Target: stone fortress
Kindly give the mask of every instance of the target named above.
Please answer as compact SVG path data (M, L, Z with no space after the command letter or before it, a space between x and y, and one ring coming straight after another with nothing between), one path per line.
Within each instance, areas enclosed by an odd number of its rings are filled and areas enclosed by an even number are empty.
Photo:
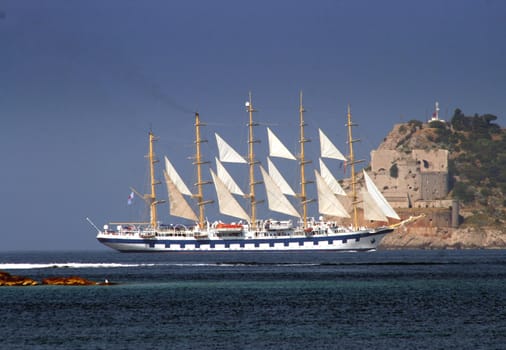
M371 152L371 169L373 180L392 206L399 208L411 208L448 207L449 201L444 199L448 194L449 177L448 168L448 150L431 150L415 149L409 152L404 152L395 150L379 149Z
M371 160L369 174L379 189L398 213L405 217L415 212L424 212L427 217L418 224L430 226L445 227L458 227L459 221L459 206L457 201L448 198L450 181L448 165L449 161L449 151L442 149L429 148L430 143L427 132L420 132L428 129L426 124L418 126L415 124L405 123L395 125L390 133L379 147L371 152ZM435 114L429 123L434 121L441 122Z

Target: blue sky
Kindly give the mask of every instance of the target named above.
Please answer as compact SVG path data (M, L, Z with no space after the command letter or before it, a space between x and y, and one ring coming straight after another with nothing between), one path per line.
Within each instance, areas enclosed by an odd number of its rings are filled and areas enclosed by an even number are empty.
M194 182L194 172L189 158L193 153L193 112L197 111L208 125L203 132L210 143L205 156L211 161L216 153L214 132L218 132L241 153L246 154L246 114L244 104L251 90L258 123L257 138L265 140L257 149L258 158L265 164L266 124L295 152L298 144L298 93L303 90L308 136L314 140L308 153L317 162L317 129L322 127L341 150L346 149L344 128L346 105L351 103L354 120L360 125L355 134L364 141L358 146L359 156L369 161L369 152L377 147L395 123L412 119L425 120L430 116L436 99L441 105L440 117L449 119L456 107L468 114L493 113L503 127L506 107L506 2L498 0L356 1L129 1L5 0L0 3L0 119L1 193L0 216L2 224L0 250L102 249L84 218L89 215L100 227L110 220L135 220L145 211L138 198L132 206L126 206L130 186L145 189L147 134L150 129L161 138L156 146L159 159L168 154L189 186ZM297 184L295 165L282 160L276 162L292 184ZM166 222L176 222L162 206L160 216ZM242 169L232 167L232 173L243 179ZM209 218L218 217L215 209L208 210ZM329 164L340 177L339 164ZM165 186L159 186L158 193L165 195Z

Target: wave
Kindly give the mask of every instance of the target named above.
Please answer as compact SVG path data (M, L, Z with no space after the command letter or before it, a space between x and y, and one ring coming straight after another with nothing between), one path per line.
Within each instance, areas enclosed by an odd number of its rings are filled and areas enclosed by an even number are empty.
M14 270L37 269L50 269L67 268L71 269L94 268L118 268L141 267L161 267L165 266L184 267L198 267L215 266L224 267L231 266L229 267L238 266L246 266L249 264L237 263L160 263L88 263L74 262L56 263L50 262L52 263L0 263L0 270Z
M154 266L157 264L135 264L113 263L88 263L70 262L65 263L0 263L0 270L19 269L38 269L61 268L112 268L133 267Z
M454 262L450 261L440 262L412 261L355 262L319 262L315 263L307 262L303 262L299 263L295 262L259 262L237 261L232 261L228 262L194 263L191 262L185 263L178 263L174 262L166 263L122 263L100 262L64 262L36 263L0 263L0 271L7 270L51 269L89 269L98 268L103 269L126 268L174 267L219 267L223 268L244 267L312 267L319 266L323 267L356 266L380 266L437 265L467 264L464 262Z
M18 270L41 269L56 269L69 268L67 269L100 268L104 269L111 268L154 267L206 267L222 267L273 266L283 267L296 266L316 266L321 264L305 263L268 263L246 262L227 262L205 263L119 263L97 262L93 263L71 262L52 262L48 263L0 263L0 270Z

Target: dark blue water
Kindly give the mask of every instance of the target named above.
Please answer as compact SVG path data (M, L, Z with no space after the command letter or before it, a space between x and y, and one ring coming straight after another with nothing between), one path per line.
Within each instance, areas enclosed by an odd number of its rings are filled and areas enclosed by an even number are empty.
M77 275L97 281L109 280L119 285L76 287L64 286L0 287L0 338L4 349L323 349L506 349L506 250L474 251L382 251L366 253L236 253L124 254L111 251L96 253L0 253L0 270L40 280L45 277Z

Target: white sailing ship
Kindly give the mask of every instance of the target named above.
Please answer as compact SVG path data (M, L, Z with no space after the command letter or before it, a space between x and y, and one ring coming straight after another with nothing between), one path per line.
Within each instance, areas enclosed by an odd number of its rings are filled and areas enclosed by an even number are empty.
M208 222L204 212L205 206L214 202L203 198L203 186L212 182L203 180L203 160L201 154L201 143L200 129L202 125L198 112L195 116L196 150L194 161L197 171L196 194L190 191L168 158L165 157L164 177L168 192L169 212L171 216L185 218L194 224L188 225L163 225L158 221L157 206L166 201L157 199L155 174L154 135L149 132L150 193L142 196L150 210L150 222L117 222L104 225L103 229L99 229L88 219L98 232L97 238L100 243L122 252L236 251L308 251L312 250L351 251L374 250L385 235L393 231L398 224L388 225L388 219L401 220L376 187L370 177L363 171L365 183L359 199L353 147L351 114L348 106L347 121L349 154L346 158L323 132L319 129L321 157L342 160L351 170L351 194L348 196L320 157L320 171L314 169L319 218L315 219L308 216L308 204L313 200L307 199L306 188L311 182L306 179L306 168L310 162L305 157L305 143L309 141L304 135L304 111L301 93L299 110L300 126L300 152L296 158L271 130L267 129L269 143L268 172L255 159L254 146L255 142L254 135L253 107L251 95L246 105L249 118L248 155L245 159L238 153L220 136L216 134L219 156L216 160L216 171L209 169L217 196L217 203L221 214L235 218L235 222L225 223L220 221ZM300 192L296 194L278 170L270 157L279 157L299 161L300 171ZM264 184L269 210L293 217L289 220L261 219L257 217L257 207L256 186ZM223 164L229 162L246 164L249 168L249 192L245 194L236 183ZM234 195L249 199L249 213L245 211ZM297 197L301 207L298 211L286 196ZM198 208L197 214L185 197L194 198ZM365 227L364 222L381 222L385 226ZM264 182L255 179L255 170L258 166ZM360 225L358 217L359 212L365 217ZM343 201L351 207L350 215Z

